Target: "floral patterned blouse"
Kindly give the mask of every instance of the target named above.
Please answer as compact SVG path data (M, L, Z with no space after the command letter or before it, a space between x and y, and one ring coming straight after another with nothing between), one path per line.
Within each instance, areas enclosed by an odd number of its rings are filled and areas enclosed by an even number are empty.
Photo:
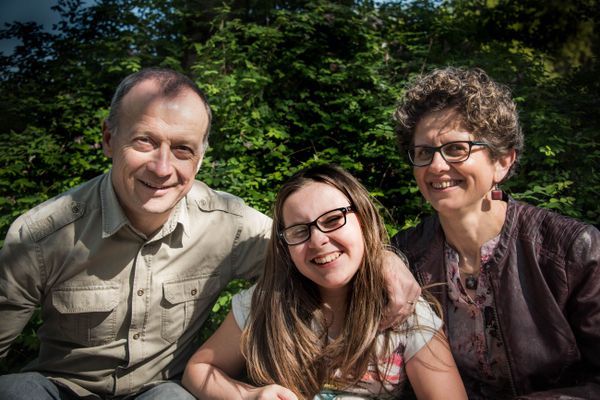
M459 265L459 254L446 242L445 247L445 260L447 268L448 292L450 301L447 311L447 326L450 346L468 393L479 393L481 397L470 397L470 399L505 399L511 397L507 366L507 360L500 332L498 330L494 299L488 275L485 267L493 252L499 240L498 235L484 244L480 249L481 259L481 266L475 289L468 292L460 276Z

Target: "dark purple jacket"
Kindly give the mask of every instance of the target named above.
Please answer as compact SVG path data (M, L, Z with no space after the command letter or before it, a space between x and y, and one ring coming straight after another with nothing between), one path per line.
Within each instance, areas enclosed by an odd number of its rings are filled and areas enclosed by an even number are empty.
M495 303L495 315L505 347L512 393L518 398L546 399L571 398L600 399L600 231L594 227L540 208L522 204L508 197L507 214L499 242L490 260L483 266L489 274ZM445 237L437 216L430 216L416 227L399 233L392 240L394 246L406 254L412 271L421 285L446 281L444 254ZM446 286L429 289L440 301L446 316L448 299ZM461 354L453 354L457 360Z

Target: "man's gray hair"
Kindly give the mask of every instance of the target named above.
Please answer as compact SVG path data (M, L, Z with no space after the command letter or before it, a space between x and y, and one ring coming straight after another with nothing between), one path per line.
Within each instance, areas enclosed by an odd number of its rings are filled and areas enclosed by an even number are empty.
M121 81L114 94L111 102L109 115L106 121L107 126L110 132L115 135L117 130L122 100L130 90L140 83L149 80L157 82L162 90L162 96L173 97L179 94L184 89L189 89L195 92L201 99L205 106L208 118L208 123L203 142L203 150L207 149L212 119L212 115L209 103L205 95L195 82L183 74L173 70L162 68L146 68L127 76Z

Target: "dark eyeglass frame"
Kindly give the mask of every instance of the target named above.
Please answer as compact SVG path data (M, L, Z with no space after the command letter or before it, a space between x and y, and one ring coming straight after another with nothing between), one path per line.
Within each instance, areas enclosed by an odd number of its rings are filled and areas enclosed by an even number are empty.
M436 147L430 146L417 146L411 145L408 151L408 157L411 164L415 167L424 167L430 165L433 161L436 152L439 152L444 160L448 163L460 163L468 160L471 154L473 146L484 146L489 147L489 143L478 141L472 141L452 141ZM458 160L448 160L445 155L443 149L449 146L458 143L465 143L469 145L468 153L464 159ZM432 155L430 160L426 163L418 163L414 161L411 154L416 148L427 149L432 150Z
M354 212L352 204L348 206L336 208L328 211L322 214L313 221L308 223L296 224L283 229L278 232L278 236L283 242L289 246L293 246L298 245L304 243L310 239L312 234L312 230L311 227L314 226L320 231L324 233L329 233L337 230L341 228L346 225L347 221L347 213ZM322 228L319 224L319 220L326 215L337 211L343 212L342 213L344 221L341 225L336 227L332 229L326 229ZM297 227L299 226L306 226L308 234L306 238L298 242L294 242L290 243L286 237L285 232Z

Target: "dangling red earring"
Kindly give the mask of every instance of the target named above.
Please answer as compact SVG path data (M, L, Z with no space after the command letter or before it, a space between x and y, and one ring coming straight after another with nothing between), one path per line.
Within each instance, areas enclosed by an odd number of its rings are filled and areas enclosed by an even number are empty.
M498 184L495 184L495 186L491 193L492 200L502 200L503 198L503 193Z

